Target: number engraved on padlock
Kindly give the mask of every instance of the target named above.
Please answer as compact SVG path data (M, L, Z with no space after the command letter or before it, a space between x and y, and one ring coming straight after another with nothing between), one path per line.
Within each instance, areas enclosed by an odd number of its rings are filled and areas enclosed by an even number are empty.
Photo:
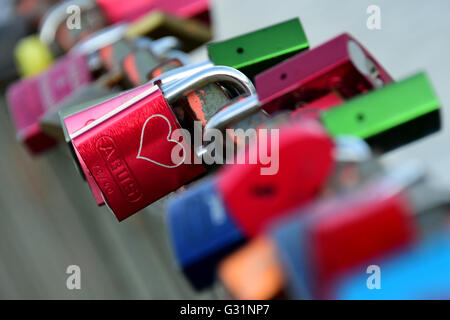
M115 145L114 141L111 137L103 136L96 141L96 147L112 177L113 177L117 185L128 201L132 202L136 202L140 200L143 194L136 180L121 154Z

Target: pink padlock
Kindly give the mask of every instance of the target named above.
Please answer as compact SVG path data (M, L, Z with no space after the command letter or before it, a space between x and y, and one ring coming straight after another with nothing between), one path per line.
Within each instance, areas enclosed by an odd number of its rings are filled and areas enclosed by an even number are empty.
M202 20L206 22L209 21L209 0L129 0L125 2L122 0L96 0L97 4L101 8L108 20L112 23L123 21L133 21L141 17L148 12L155 10L159 10L169 14L175 15L182 18L190 18Z
M78 89L91 81L91 74L86 56L77 54L70 54L59 60L49 69L43 73L31 78L24 79L10 86L7 91L7 100L10 113L17 132L18 138L23 141L30 151L35 154L47 149L57 143L56 140L44 133L39 126L39 119L42 115Z

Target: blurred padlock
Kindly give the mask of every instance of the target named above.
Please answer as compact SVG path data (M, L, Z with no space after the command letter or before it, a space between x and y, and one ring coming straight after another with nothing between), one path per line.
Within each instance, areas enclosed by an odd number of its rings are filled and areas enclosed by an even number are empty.
M251 83L242 73L228 67L214 67L180 81L160 88L151 84L144 86L144 91L137 93L141 87L127 93L130 100L103 106L103 112L101 116L72 134L71 139L73 147L80 156L98 184L109 207L120 221L206 172L204 166L195 163L189 152L192 147L170 139L173 131L181 127L170 105L182 97L186 91L200 88L209 83L217 81L230 84L243 93L252 94L254 89ZM171 153L175 146L181 147L182 159L178 163L173 162ZM100 109L97 105L93 109ZM116 128L122 128L119 132Z
M86 36L110 24L121 22L131 22L151 12L156 10L182 18L194 18L209 11L209 4L207 0L166 0L162 1L134 0L124 2L120 0L70 0L59 4L52 9L44 18L40 27L40 31L39 36L42 42L52 48L52 51L58 52L62 49L67 51ZM147 27L157 29L158 24L162 24L160 18L153 18L153 24L141 25L145 19L139 22L139 26L143 26L148 33ZM158 17L166 17L162 13ZM196 22L191 23L197 26Z
M209 11L210 9L209 0L131 0L124 4L122 0L95 0L101 8L111 23L115 23L121 21L134 21L150 11L157 10L183 18L197 19L205 22L209 21Z
M18 139L23 142L32 153L37 154L55 145L56 140L43 133L38 122L39 118L48 110L67 97L83 85L91 81L91 73L85 56L73 54L68 56L63 59L56 62L52 68L37 76L28 78L14 84L8 88L7 95L8 105L17 133Z
M33 154L37 154L48 149L56 144L56 140L43 133L39 125L39 120L41 116L56 106L63 100L75 92L80 88L93 80L93 73L99 67L92 55L94 53L104 45L107 45L121 37L123 28L119 25L105 30L100 33L96 34L95 38L90 39L84 44L77 47L69 54L60 59L52 65L52 67L41 73L15 83L8 88L7 93L8 106L16 129L19 140L24 142L28 148Z
M439 300L449 299L450 295L450 253L450 235L448 227L410 249L379 261L371 266L366 266L366 270L353 270L345 279L341 280L338 286L334 290L333 299L342 300ZM370 277L376 278L378 276L378 280L370 281Z

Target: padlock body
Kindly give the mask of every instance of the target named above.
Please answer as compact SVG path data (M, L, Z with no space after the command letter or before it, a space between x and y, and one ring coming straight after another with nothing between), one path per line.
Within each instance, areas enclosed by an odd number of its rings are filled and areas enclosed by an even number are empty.
M215 65L223 65L232 67L238 69L252 79L261 72L264 71L299 52L309 48L309 43L300 22L297 18L262 29L224 41L210 44L208 48L209 57Z
M121 94L115 94L93 101L87 105L83 104L74 106L65 110L61 110L60 117L63 124L64 135L67 143L72 144L71 139L71 135L85 126L118 107L122 104L136 95L153 86L151 85L146 85ZM72 149L75 162L79 170L85 178L96 201L97 205L101 206L105 204L102 192L83 159L72 145Z
M318 47L293 57L258 75L255 80L258 96L265 110L270 113L285 109L296 109L308 104L330 93L335 92L343 99L348 99L394 81L384 69L371 55L367 50L348 34L343 34ZM360 68L369 60L377 70L378 74L376 78L372 78L367 74L363 73Z
M190 181L204 173L205 169L202 165L188 164L183 160L176 163L172 161L172 149L182 146L184 152L191 146L183 145L179 142L171 139L173 130L180 129L179 123L159 88L154 87L147 97L121 111L97 123L90 129L72 139L73 145L77 150L100 188L109 207L120 221L126 218Z
M9 87L7 93L8 106L19 138L24 142L33 153L38 153L43 151L56 144L56 140L43 133L39 125L39 119L47 111L57 106L58 103L72 94L82 86L91 82L91 77L86 58L80 55L68 55L55 63L51 68L36 76L18 82Z
M191 188L169 203L168 212L168 226L175 257L179 266L195 288L202 289L212 284L214 280L216 267L221 260L244 242L245 238L229 215L228 209L224 206L216 187L215 179L209 179Z
M433 133L441 129L440 103L428 78L425 73L420 73L401 81L391 84L383 88L354 99L338 107L324 112L321 116L321 120L328 132L333 136L342 135L353 135L366 140L371 146L377 150L386 152Z
M123 21L133 21L141 17L151 11L158 10L184 18L194 18L208 16L209 14L209 0L130 0L125 2L122 0L95 0L111 24Z
M334 166L333 154L334 146L332 140L320 126L314 122L309 121L301 124L288 125L279 129L272 129L267 131L267 141L264 136L250 146L247 154L262 154L260 148L266 148L275 152L271 155L272 167L279 170L262 174L261 168L268 166L260 162L256 164L236 164L227 167L219 174L218 187L228 208L239 225L248 236L255 236L266 228L270 223L290 210L307 204L317 196L327 180L330 176ZM279 130L278 143L270 130Z

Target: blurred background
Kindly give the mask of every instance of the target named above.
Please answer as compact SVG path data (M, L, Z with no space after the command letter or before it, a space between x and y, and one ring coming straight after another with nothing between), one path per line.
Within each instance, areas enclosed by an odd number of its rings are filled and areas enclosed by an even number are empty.
M38 157L32 157L17 140L6 107L2 90L0 125L0 298L5 299L196 299L225 297L218 285L212 290L196 293L177 269L172 257L164 223L165 198L121 223L104 207L99 208L76 170L67 146L63 145ZM385 155L383 162L401 162L407 159L418 159L427 166L436 184L450 185L450 133L447 127L450 102L450 20L447 15L450 10L450 2L446 0L414 1L403 0L389 1L346 0L337 2L332 0L211 0L215 40L221 40L295 17L300 17L312 48L343 32L348 32L361 41L397 80L422 69L428 73L443 105L443 131ZM77 264L81 268L82 290L67 290L66 285L66 267ZM374 4L381 8L381 30L370 30L366 27L367 7ZM207 57L204 49L194 52L194 60L201 61Z

